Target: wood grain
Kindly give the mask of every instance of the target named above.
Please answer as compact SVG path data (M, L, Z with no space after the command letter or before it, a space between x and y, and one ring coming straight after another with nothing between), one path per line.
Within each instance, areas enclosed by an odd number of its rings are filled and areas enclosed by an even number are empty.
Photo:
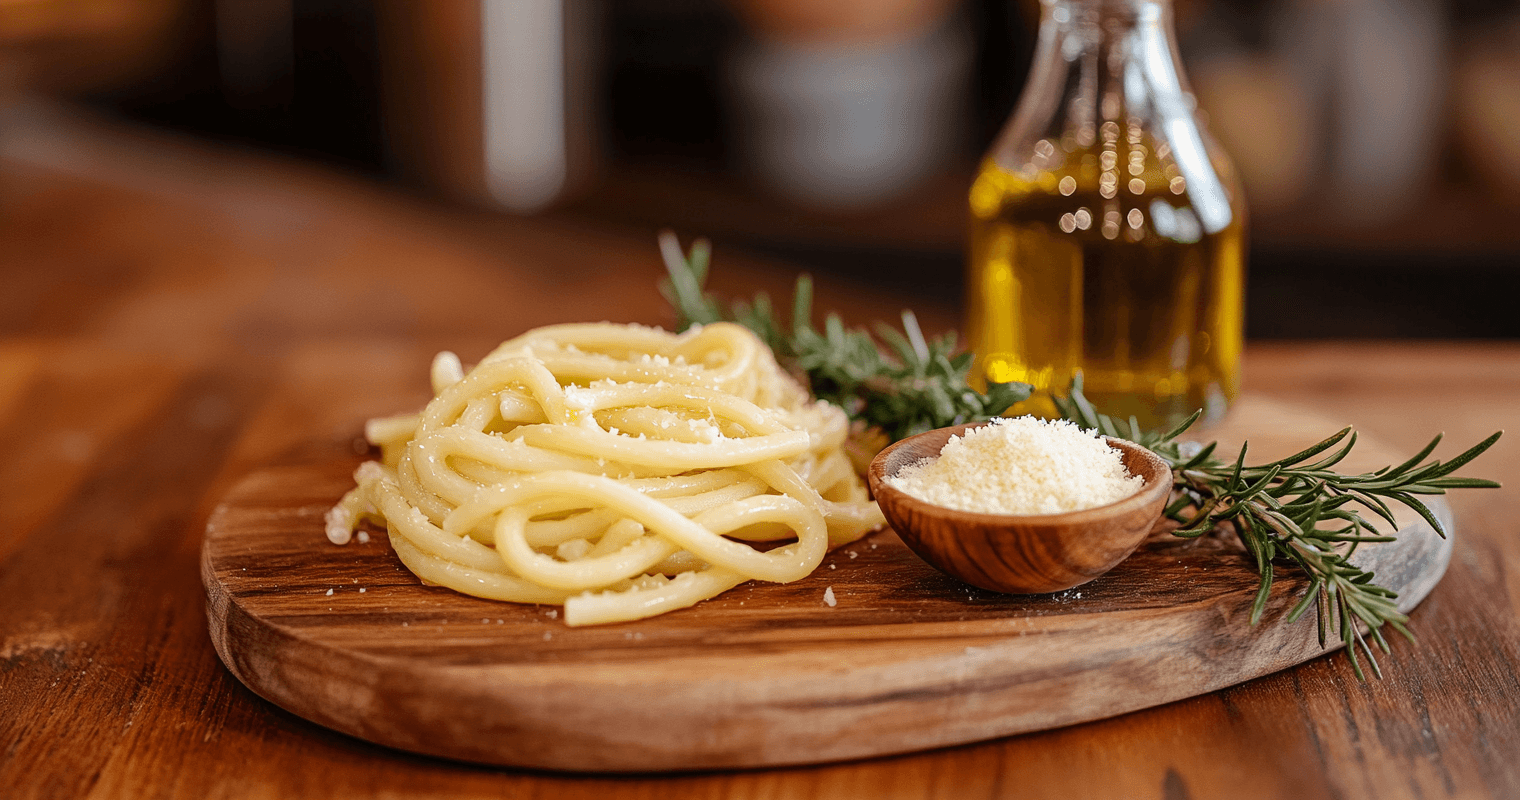
M1296 664L1322 653L1309 620L1290 626L1281 621L1306 584L1285 574L1274 592L1264 625L1248 624L1256 581L1241 554L1229 541L1182 542L1159 532L1116 569L1077 589L1055 594L1013 596L980 590L933 570L888 530L836 552L812 576L789 585L752 583L691 609L627 624L568 629L549 607L491 602L423 585L400 564L381 533L362 544L330 546L323 532L323 514L349 486L358 456L259 469L235 487L211 517L202 557L212 641L229 670L254 691L299 716L360 738L405 750L485 763L576 771L646 772L819 763L935 748L1108 717L1216 690ZM1421 523L1409 523L1396 545L1365 549L1370 565L1411 609L1444 572L1451 547ZM1301 442L1275 440L1271 423L1251 435L1263 451L1292 450ZM1300 419L1311 413L1278 409Z

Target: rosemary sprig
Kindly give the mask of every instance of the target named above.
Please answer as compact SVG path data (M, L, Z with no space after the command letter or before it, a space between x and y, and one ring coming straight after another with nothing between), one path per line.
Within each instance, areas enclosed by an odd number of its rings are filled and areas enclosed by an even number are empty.
M970 387L966 379L974 358L971 353L955 354L957 343L954 332L932 339L925 337L911 311L903 311L901 332L883 324L876 327L887 353L867 330L847 329L837 314L828 314L821 332L812 325L812 283L806 274L797 278L789 327L779 322L768 296L761 292L752 302L737 302L727 311L703 289L710 261L710 248L706 240L696 240L689 253L683 254L675 235L667 231L660 235L660 245L668 274L660 289L678 313L678 329L727 319L744 325L756 333L787 366L806 377L813 395L842 407L854 420L881 431L892 441L932 429L988 419L1029 396L1032 387L1022 383L994 384L985 394Z
M1397 528L1390 504L1403 504L1417 513L1444 539L1445 528L1419 496L1440 495L1453 488L1498 488L1494 481L1452 475L1490 447L1503 435L1498 432L1449 461L1425 461L1442 439L1439 435L1405 463L1362 474L1340 474L1331 469L1355 447L1356 433L1349 427L1290 457L1247 467L1245 444L1234 460L1216 456L1217 443L1201 445L1176 440L1199 417L1198 413L1174 430L1161 434L1141 430L1132 418L1125 426L1096 411L1083 395L1080 376L1074 381L1066 398L1053 398L1062 416L1082 426L1144 445L1170 463L1173 471L1173 496L1164 514L1181 525L1173 535L1193 539L1222 527L1233 532L1248 552L1261 579L1249 619L1258 624L1268 603L1277 563L1295 566L1310 580L1308 590L1285 618L1292 624L1312 607L1316 610L1320 645L1333 632L1344 644L1357 677L1365 679L1357 652L1360 647L1378 678L1382 674L1368 639L1386 654L1389 648L1381 630L1385 624L1412 640L1405 615L1396 608L1397 593L1373 582L1375 575L1349 561L1358 544L1395 541L1395 535L1381 533L1373 517Z
M1315 608L1321 647L1332 632L1343 642L1358 679L1365 679L1357 649L1366 655L1376 677L1382 675L1371 645L1387 653L1384 625L1412 639L1394 592L1373 582L1376 576L1349 561L1359 544L1394 541L1395 535L1380 532L1378 519L1398 529L1390 504L1407 505L1444 538L1444 526L1420 498L1456 488L1498 488L1499 483L1452 474L1496 443L1501 430L1449 461L1426 460L1441 440L1440 435L1405 463L1362 474L1345 475L1332 470L1353 448L1357 436L1349 427L1286 459L1246 466L1246 446L1233 460L1217 456L1217 443L1199 444L1177 440L1201 415L1201 410L1171 432L1144 431L1133 417L1121 423L1099 412L1083 394L1080 374L1065 397L1053 397L1061 416L1084 427L1138 443L1170 462L1173 476L1173 494L1164 514L1180 525L1173 535L1193 539L1219 529L1233 532L1246 549L1260 577L1250 620L1257 625L1265 612L1278 564L1298 569L1309 579L1309 588L1286 616L1290 624ZM811 283L806 275L797 278L790 329L779 322L766 294L725 309L703 289L711 256L709 244L701 239L684 255L674 234L665 231L659 239L668 274L660 289L678 313L680 329L730 319L751 328L786 364L806 377L815 396L843 407L852 418L897 440L926 430L990 418L1030 395L1028 384L995 384L984 394L966 384L973 355L955 353L955 334L926 341L912 312L903 312L903 332L881 325L877 332L891 350L886 356L869 332L846 329L837 314L828 314L822 333L811 325Z

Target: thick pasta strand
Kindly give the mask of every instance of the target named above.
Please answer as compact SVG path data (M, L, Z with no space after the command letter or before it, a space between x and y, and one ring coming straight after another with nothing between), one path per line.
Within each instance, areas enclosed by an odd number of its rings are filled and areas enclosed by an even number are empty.
M365 519L385 525L400 561L425 581L479 597L527 603L564 603L567 625L630 621L690 606L750 579L788 583L816 570L828 548L855 540L884 522L842 449L849 425L841 409L809 399L757 338L743 327L721 322L679 335L652 328L605 323L548 326L503 343L467 372L453 353L439 354L430 371L435 397L419 414L371 420L365 433L383 456L356 471L356 485L327 516L328 537L341 545Z

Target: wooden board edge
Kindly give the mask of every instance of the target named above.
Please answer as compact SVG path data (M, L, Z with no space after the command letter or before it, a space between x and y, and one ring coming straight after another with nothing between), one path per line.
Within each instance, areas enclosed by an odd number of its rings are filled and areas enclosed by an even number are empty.
M454 699L460 707L498 710L494 717L452 720L443 728L466 734L454 739L415 735L436 726L424 697L381 712L401 722L383 729L374 725L376 699L411 677L388 658L358 655L316 643L249 615L218 581L208 547L212 533L240 495L236 488L210 518L201 566L213 645L231 673L261 697L319 725L388 747L464 761L575 772L640 772L787 766L869 758L980 741L1115 716L1205 693L1297 664L1339 647L1339 641L1322 650L1303 626L1256 629L1238 641L1230 636L1247 617L1250 591L1232 598L1231 608L1201 607L1187 613L1205 645L1195 658L1162 667L1197 671L1217 656L1261 658L1267 668L1254 673L1199 681L1184 689L1157 685L1155 666L1124 661L1138 651L1134 641L1105 643L1079 628L1081 613L1071 615L1072 630L1098 656L1033 672L1008 671L1020 658L1016 647L993 644L958 666L960 678L942 691L926 692L913 686L913 674L941 666L933 659L903 662L848 675L833 684L796 691L768 680L741 685L718 678L697 684L641 686L638 692L609 693L593 703L602 722L574 713L587 704L584 686L556 687L552 681L533 681L536 690L527 699L465 689ZM1118 702L1090 705L1078 713L1031 713L1029 697L1078 696L1102 691L1106 680L1094 677L1118 664L1134 673ZM1450 560L1451 538L1434 540L1441 556L1416 573L1407 573L1410 608L1429 593ZM770 744L745 729L781 721L790 716L817 733L808 737ZM725 715L672 720L682 708L695 708L704 693L734 698ZM456 668L443 687L496 686L504 676L476 668ZM233 635L257 639L269 653L258 663L236 653L228 641ZM886 717L910 720L942 717L953 721L929 730L881 724ZM662 747L649 739L650 726L683 731ZM552 742L538 749L502 749L499 740ZM313 697L295 686L329 684L334 690ZM655 708L640 698L661 692L670 702ZM1286 610L1288 597L1276 597L1269 618ZM843 735L862 726L874 731L870 738ZM1440 502L1438 512L1451 531L1449 508ZM609 730L604 721L610 717L628 721ZM1140 628L1126 626L1126 638Z

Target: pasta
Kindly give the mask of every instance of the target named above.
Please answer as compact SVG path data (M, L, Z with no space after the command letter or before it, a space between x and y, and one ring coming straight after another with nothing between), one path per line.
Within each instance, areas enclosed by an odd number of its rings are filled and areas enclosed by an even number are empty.
M843 450L849 422L841 409L809 397L776 363L769 349L744 327L720 322L678 335L652 328L605 323L548 326L501 344L469 372L451 352L436 357L430 373L435 397L419 414L370 420L365 436L381 449L381 460L360 466L355 485L327 515L327 537L343 545L363 519L385 524L400 560L424 581L480 597L523 603L563 604L566 624L585 625L638 619L693 605L751 579L789 583L813 572L830 548L850 542L885 523Z

